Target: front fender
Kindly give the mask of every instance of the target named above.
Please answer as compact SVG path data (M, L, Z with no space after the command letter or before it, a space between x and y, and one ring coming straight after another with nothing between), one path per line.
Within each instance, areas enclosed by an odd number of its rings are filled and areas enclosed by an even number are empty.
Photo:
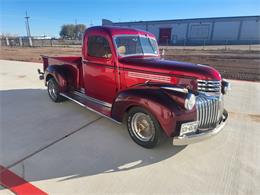
M191 121L196 120L196 110L189 111L182 109L180 105L169 95L163 90L157 87L137 86L138 87L129 88L120 92L114 102L112 109L112 118L118 121L122 122L124 114L132 107L137 106L142 107L146 109L153 114L158 121L167 136L174 136L178 134L178 126L179 122L184 121Z

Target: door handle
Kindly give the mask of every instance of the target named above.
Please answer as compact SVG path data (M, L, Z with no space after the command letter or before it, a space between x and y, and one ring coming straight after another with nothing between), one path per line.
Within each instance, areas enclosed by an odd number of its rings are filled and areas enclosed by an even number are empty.
M84 60L86 59L82 60L83 63L87 63L88 61L89 60Z

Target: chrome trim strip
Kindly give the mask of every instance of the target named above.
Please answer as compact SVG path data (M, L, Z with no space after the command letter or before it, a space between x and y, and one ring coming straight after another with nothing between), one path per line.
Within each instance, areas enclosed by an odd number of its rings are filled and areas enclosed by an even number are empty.
M203 103L202 102L204 115L203 120L203 125L202 123L203 127L206 123L208 121L206 120L207 114L207 107L206 102L207 104L207 99L205 98L203 98L205 103Z
M99 100L86 95L77 91L73 91L73 94L77 95L88 100L96 103L106 107L111 108L112 106L112 104Z
M163 76L157 75L150 73L145 73L135 72L129 71L128 73L128 77L135 78L139 78L148 80L152 80L156 81L165 82L169 83L171 81L171 77L167 76Z
M204 86L213 87L220 85L219 86L221 85L219 83L213 84L211 84L199 83L200 86Z
M198 80L200 79L196 80L199 82L206 83L220 83L222 81L216 80Z
M210 110L209 104L208 104L210 100L208 101L207 99L205 105L204 103L206 112L205 122L205 125L207 125L209 120L208 120L210 112L209 108Z
M215 91L220 90L220 87L216 87L212 88L208 87L202 87L198 86L198 90L204 90L211 91Z
M210 115L209 124L211 125L213 122L214 108L214 101L216 100L211 100L213 101L210 101L209 105L210 103Z
M217 100L214 107L214 112L215 110L214 114L215 113L214 117L214 121L217 121L218 111L218 106L219 108Z
M202 118L202 107L201 106L202 102L200 100L198 107L199 105L199 118L197 119L199 122L199 126L200 126L202 122L201 122L200 118Z
M216 135L221 132L224 128L225 124L226 126L226 122L227 121L223 122L218 126L214 129L210 131L198 133L199 134L195 134L183 136L177 136L173 138L173 145L186 145L196 143L212 137Z
M159 87L163 89L175 91L184 93L188 93L188 89L184 88L172 87L161 86L163 87Z
M62 93L60 93L60 95L78 104L83 107L85 107L85 105L78 101Z
M122 124L121 122L114 120L114 119L107 116L89 107L74 99L66 95L67 94L60 93L60 95L65 96L63 97L67 98L72 101L87 109L96 113L97 114L101 115L101 116L106 118L112 121L117 123L118 124Z

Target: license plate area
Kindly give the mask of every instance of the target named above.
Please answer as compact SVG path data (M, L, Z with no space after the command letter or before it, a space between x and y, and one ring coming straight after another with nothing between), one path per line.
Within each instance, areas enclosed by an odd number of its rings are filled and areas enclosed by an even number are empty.
M195 133L197 131L198 127L198 121L192 121L194 122L183 123L181 126L180 132L180 136L181 136L191 133Z

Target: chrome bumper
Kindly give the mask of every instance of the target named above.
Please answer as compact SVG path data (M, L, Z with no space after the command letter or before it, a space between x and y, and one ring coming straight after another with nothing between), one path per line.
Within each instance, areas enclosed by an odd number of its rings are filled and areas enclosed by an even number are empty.
M228 116L227 112L225 111L224 115L223 113L223 118L221 124L219 125L214 129L209 131L203 132L196 134L180 136L177 136L173 138L173 145L188 145L190 144L199 142L214 136L221 132L226 124L226 120Z

